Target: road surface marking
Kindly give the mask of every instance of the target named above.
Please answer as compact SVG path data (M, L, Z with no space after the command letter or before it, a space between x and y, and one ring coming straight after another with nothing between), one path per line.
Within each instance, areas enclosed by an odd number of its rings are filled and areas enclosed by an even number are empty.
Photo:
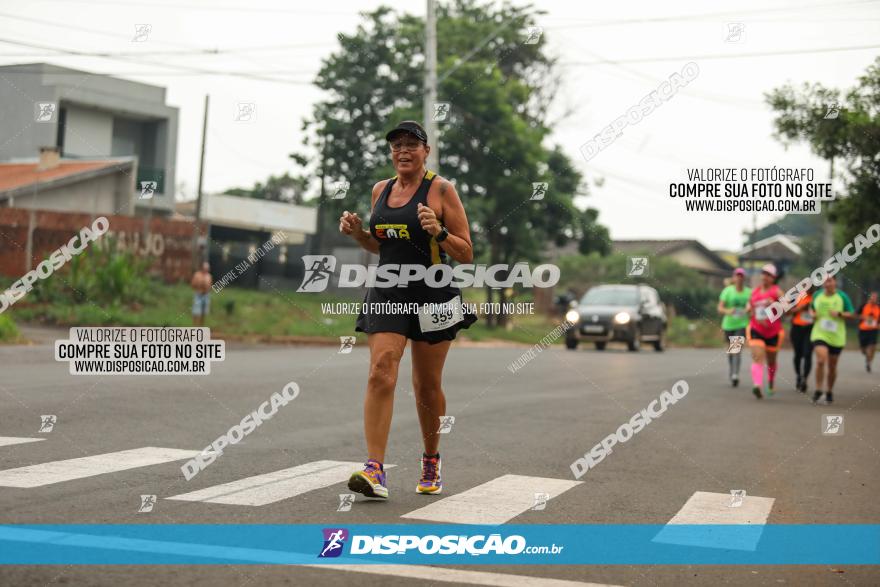
M516 587L617 587L612 585L520 575L453 569L433 566L413 565L382 565L378 564L360 565L325 565L316 564L301 566L351 572L369 573L374 574L419 579L429 582L444 582L503 587L511 586Z
M535 493L548 493L551 499L582 483L577 481L507 474L468 490L434 502L425 507L406 513L401 517L432 521L465 524L503 524L535 506Z
M249 477L183 494L173 496L166 499L238 505L260 506L278 502L311 491L347 481L353 472L364 467L362 462L346 462L322 460L264 474ZM384 464L385 470L395 466Z
M657 542L742 550L755 550L774 503L775 498L746 496L738 507L730 507L733 499L731 494L704 492L698 491L693 494L683 506L653 540ZM694 528L676 530L677 525L747 525L755 527L753 531L745 532L738 530L734 532L725 532L722 528L717 531L708 530L705 534Z
M0 447L20 444L36 442L45 440L45 438L37 438L15 437L0 437Z
M144 447L134 449L102 454L86 457L55 461L34 465L0 471L0 487L32 488L72 480L190 458L197 455L199 451L152 447Z

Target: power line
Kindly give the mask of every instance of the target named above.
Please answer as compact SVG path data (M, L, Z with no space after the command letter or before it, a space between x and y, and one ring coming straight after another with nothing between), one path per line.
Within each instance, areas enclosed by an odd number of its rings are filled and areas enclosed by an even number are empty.
M307 10L266 7L255 7L248 3L243 3L239 5L220 5L216 4L200 5L174 3L174 4L150 2L121 2L117 0L64 0L69 4L73 3L99 5L111 5L117 8L146 8L153 9L157 8L194 10L212 12L251 12L295 14L300 16L309 15L329 15L333 16L352 15L353 12L306 9Z
M93 57L122 61L143 65L151 65L175 69L195 74L238 77L258 81L263 81L293 85L311 85L311 82L304 82L265 76L248 72L230 72L222 70L206 69L177 64L133 59L109 54L100 54L96 55L84 52L8 39L0 38L1 43L53 51L67 55Z
M673 61L696 60L731 59L762 57L770 56L836 52L878 49L880 45L860 45L856 46L785 50L761 52L730 54L717 54L682 56L632 58L612 60L608 59L585 62L564 62L559 64L565 66L588 66L608 64L614 65L628 63L640 63Z
M182 51L121 52L113 54L123 56L178 55L219 55L237 53L269 51L282 51L294 49L321 47L330 47L333 43L317 43L287 44L231 48L224 49L220 48L204 48L186 44L164 41L159 41L163 44L186 48ZM133 36L103 30L52 21L0 12L0 17L9 19L35 23L37 24L70 30L76 30L106 37L122 39L130 42ZM103 51L102 55L109 54Z
M834 9L845 6L864 4L876 4L878 0L855 0L847 2L843 2L835 4L821 3L806 5L777 7L739 11L728 11L690 15L663 16L621 19L552 26L544 27L548 29L581 28L588 28L662 22L669 22L708 19L723 17L741 17L748 14L758 14L791 11L798 13L805 9L812 8Z

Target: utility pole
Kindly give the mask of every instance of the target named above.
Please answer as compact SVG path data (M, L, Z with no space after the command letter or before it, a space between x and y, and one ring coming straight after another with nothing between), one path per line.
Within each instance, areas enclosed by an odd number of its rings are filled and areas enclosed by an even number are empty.
M830 258L833 254L834 243L833 240L833 227L830 221L829 215L832 202L827 202L825 212L823 224L822 255L822 260ZM829 183L833 184L834 176L834 159L833 155L830 159Z
M311 249L311 254L316 255L321 253L323 247L324 225L324 220L326 213L325 209L327 202L325 183L326 183L326 168L327 146L326 135L323 140L321 152L320 175L320 190L317 214L317 221L316 232Z
M197 199L195 213L195 221L197 225L201 219L203 199L203 184L206 144L206 139L209 108L209 95L206 94L205 99L201 145L200 162L197 192ZM200 266L200 261L198 258L198 234L194 230L193 237L193 249L192 253L193 259L193 270ZM210 234L210 226L206 238L205 253L208 258Z
M423 110L424 126L427 132L431 147L431 151L426 162L427 168L439 174L439 139L437 126L434 118L435 104L437 100L437 46L435 0L426 0L426 44L425 48L426 62Z

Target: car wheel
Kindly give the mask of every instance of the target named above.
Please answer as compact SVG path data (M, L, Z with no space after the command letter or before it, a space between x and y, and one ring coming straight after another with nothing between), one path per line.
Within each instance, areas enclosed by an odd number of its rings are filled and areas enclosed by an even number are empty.
M640 329L636 328L631 339L627 342L628 350L631 351L636 352L640 350L641 342L641 336Z
M600 351L604 351L606 347L606 343L604 342L594 342L596 350Z
M566 348L570 350L573 350L577 348L579 341L577 338L566 338L565 341Z
M663 352L667 346L666 331L665 326L661 331L658 340L654 341L654 350L657 352Z

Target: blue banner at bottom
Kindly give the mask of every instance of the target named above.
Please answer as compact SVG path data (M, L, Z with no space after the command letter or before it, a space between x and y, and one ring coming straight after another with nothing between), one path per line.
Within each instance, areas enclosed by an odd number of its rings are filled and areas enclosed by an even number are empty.
M214 524L78 525L0 525L0 564L128 565L231 564L374 564L647 565L880 565L880 525L513 525L493 526L471 525L230 525Z

